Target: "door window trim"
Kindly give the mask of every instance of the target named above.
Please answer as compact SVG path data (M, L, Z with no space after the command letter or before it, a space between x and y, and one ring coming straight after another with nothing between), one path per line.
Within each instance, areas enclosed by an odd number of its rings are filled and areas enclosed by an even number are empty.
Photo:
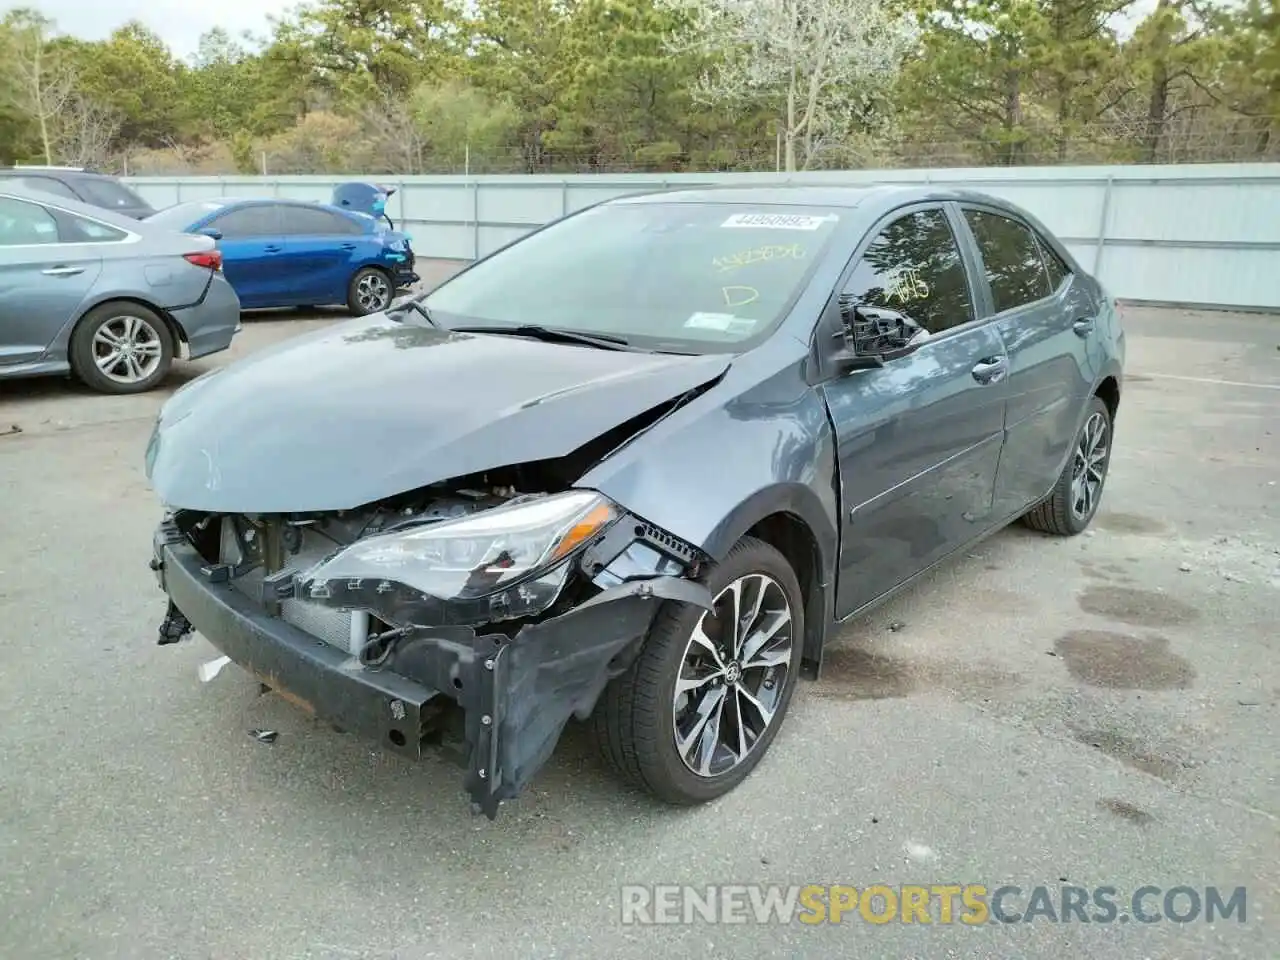
M1047 281L1049 274L1042 247L1049 243L1036 228L1021 216L1001 207L976 201L954 201L958 221L962 225L975 257L976 278L985 290L985 310L990 311L987 320L1003 319L1027 310L1047 305L1063 297L1070 286L1070 282L1076 275L1073 262L1051 247L1067 267L1067 272L1062 282L1045 296L996 312L994 296L987 274L979 243L963 212L970 209L1001 217L1023 227L1029 231L1037 248L1038 256Z
M279 237L283 236L281 229L283 225L279 212L280 206L277 202L270 200L242 203L230 208L226 207L212 213L192 229L198 230L210 228L218 229L218 221L232 215L254 209L266 209L274 220L273 231L265 233L234 236L224 236L224 239L233 241L244 240L254 240L266 237Z
M817 362L816 376L809 382L816 384L834 379L839 376L831 361L836 351L831 343L839 333L840 320L838 303L840 295L871 243L890 225L900 219L918 212L933 210L942 211L956 243L965 272L971 307L974 315L970 321L950 327L930 337L919 349L924 349L935 343L970 332L991 321L993 317L982 315L988 308L975 284L974 261L965 241L972 239L957 229L952 201L944 200L910 201L883 214L865 233L839 275L815 326L811 340L811 353Z
M89 221L111 230L124 233L124 238L117 240L87 241L74 241L58 239L50 243L32 244L17 244L7 246L3 249L47 249L55 247L91 247L95 248L112 245L121 245L138 242L142 239L140 235L124 227L109 223L92 216L69 210L55 203L34 200L28 197L0 191L0 197L32 205L42 209L59 226L59 218L52 212Z

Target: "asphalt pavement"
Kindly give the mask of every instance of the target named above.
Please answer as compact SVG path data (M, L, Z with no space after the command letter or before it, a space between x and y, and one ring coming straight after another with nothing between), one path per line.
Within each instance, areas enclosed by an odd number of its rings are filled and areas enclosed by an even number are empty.
M221 960L615 957L1153 958L1272 957L1280 934L1280 750L1280 319L1130 307L1128 376L1102 511L1088 535L1064 541L1009 528L841 632L820 682L803 685L772 751L738 791L699 810L669 810L615 784L575 728L530 791L491 822L470 815L457 768L442 760L403 761L310 719L233 667L202 685L196 668L216 654L203 638L159 648L154 635L165 606L146 563L159 510L142 473L143 448L163 394L105 399L59 381L0 382L0 958L203 958ZM1116 887L1122 907L1115 922L924 923L871 923L854 909L837 923L622 924L623 885L877 884L1019 886L1004 914L1025 913L1033 887ZM1246 919L1129 922L1128 895L1142 887L1247 888ZM168 389L205 369L336 319L287 312L250 317L231 354L179 366ZM254 728L278 731L272 744L251 738ZM269 423L273 396L257 398Z

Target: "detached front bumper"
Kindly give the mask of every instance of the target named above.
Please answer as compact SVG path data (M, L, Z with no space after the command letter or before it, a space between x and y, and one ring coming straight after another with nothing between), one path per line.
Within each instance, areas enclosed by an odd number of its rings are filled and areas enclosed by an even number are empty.
M477 809L493 819L501 801L515 797L548 760L570 715L586 719L608 680L625 670L644 638L661 599L679 600L706 606L711 602L705 586L673 576L627 582L606 590L568 612L522 629L512 640L502 634L482 635L467 627L422 628L399 641L377 669L363 666L346 652L268 614L228 582L214 582L211 568L173 526L165 523L156 534L153 567L171 603L166 625L183 624L179 633L194 628L239 665L301 709L399 753L419 756L432 717L452 700L464 710L464 786Z

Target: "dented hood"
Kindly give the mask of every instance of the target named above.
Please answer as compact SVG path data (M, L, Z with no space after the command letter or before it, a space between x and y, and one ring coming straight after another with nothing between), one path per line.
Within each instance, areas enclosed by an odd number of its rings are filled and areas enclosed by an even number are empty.
M171 507L238 513L309 512L351 508L435 482L500 466L561 456L655 406L718 377L729 365L729 357L656 355L546 343L522 337L459 333L401 323L376 315L298 337L206 375L179 390L162 409L147 452L147 472L156 493Z

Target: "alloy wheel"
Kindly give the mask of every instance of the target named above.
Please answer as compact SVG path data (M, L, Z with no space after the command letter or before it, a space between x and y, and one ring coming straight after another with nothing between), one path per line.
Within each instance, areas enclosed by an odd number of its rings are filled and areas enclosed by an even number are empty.
M161 364L163 351L161 336L149 320L131 315L121 315L109 319L98 328L92 339L93 360L100 372L110 380L123 384L137 384L151 377Z
M372 313L384 310L390 299L390 285L382 274L375 272L369 272L360 277L356 285L356 298L359 305L364 312Z
M1071 510L1077 520L1085 520L1091 516L1097 505L1105 477L1109 449L1107 420L1101 412L1095 412L1087 420L1081 432L1073 457L1071 488Z
M737 579L715 597L714 612L703 613L687 642L675 686L673 710L676 749L685 765L697 776L717 778L740 765L761 741L778 712L792 667L794 643L792 610L785 591L777 581L765 574L750 574Z

